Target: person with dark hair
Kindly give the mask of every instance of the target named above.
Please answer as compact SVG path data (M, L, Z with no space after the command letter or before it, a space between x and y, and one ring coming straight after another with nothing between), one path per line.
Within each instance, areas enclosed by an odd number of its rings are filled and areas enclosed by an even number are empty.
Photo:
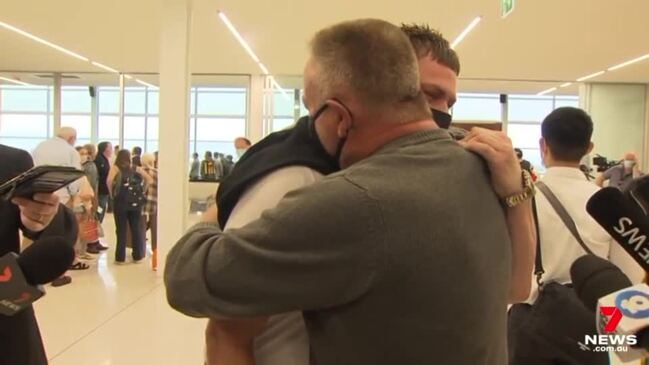
M20 233L38 244L38 239L57 236L62 237L72 247L76 241L78 228L72 211L59 203L61 198L56 193L48 194L39 193L34 195L31 199L18 198L8 201L0 198L0 256L10 253L20 254L21 248ZM0 364L15 365L42 365L48 363L39 328L33 307L29 307L13 316L0 315ZM27 171L34 166L31 156L25 151L0 144L0 178L0 185Z
M191 161L189 177L191 182L192 181L199 180L200 178L200 173L201 165L199 159L199 154L195 152L194 152L192 156L192 161Z
M591 139L593 132L593 123L590 116L583 110L571 107L562 107L551 112L543 121L541 127L542 137L539 143L544 164L547 168L545 176L540 181L556 198L574 222L581 240L595 255L609 259L623 270L634 283L639 283L643 278L643 271L620 246L614 243L608 233L590 217L585 208L589 198L600 189L587 179L579 168L581 159L592 151L593 145ZM546 283L555 282L562 284L570 283L570 268L573 261L587 253L551 203L547 192L541 188L536 200L538 217L542 264L545 271L541 280ZM530 306L536 302L539 294L536 276L527 274L533 288L525 303L512 306L510 317L510 365L520 365L546 363L573 363L559 350L547 344L554 343L545 339L546 333L535 333L526 325L530 323L528 316ZM552 333L551 336L562 336L562 333ZM536 362L543 360L548 362Z
M216 168L216 164L211 151L206 151L204 159L201 163L201 167L200 171L201 179L205 181L217 181Z
M523 151L519 148L515 148L514 150L520 165L521 169L528 172L532 178L533 182L537 180L537 176L533 166L528 160L523 159Z
M142 165L141 160L142 152L143 152L141 147L137 146L133 148L132 153L132 165L135 167L141 167Z
M644 174L640 169L637 154L634 152L626 152L623 159L619 165L611 167L596 177L596 184L601 187L603 186L605 181L609 181L609 186L615 187L625 192L634 180L644 175Z
M107 211L110 198L110 191L108 185L108 177L111 167L111 161L113 157L113 148L110 142L105 141L99 143L97 149L97 154L94 161L98 173L97 196L97 217L99 224L103 223L104 218ZM89 252L92 253L108 249L107 247L98 242L97 244L88 245Z
M145 192L145 180L153 184L151 177L143 171L142 167L133 167L130 152L126 150L119 150L115 163L111 168L108 178L108 183L113 201L113 211L116 229L117 241L115 255L115 264L125 264L127 234L130 227L132 247L132 256L134 264L140 262L146 257L144 234L142 230L142 212L146 199Z
M223 176L226 177L230 174L234 165L233 157L232 155L228 155L222 159L223 171Z

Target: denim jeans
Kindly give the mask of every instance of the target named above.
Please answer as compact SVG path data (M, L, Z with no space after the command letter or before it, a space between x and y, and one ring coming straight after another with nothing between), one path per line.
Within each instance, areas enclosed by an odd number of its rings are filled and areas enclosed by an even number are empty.
M145 248L144 233L142 229L142 213L138 210L131 210L115 209L113 213L114 215L116 227L117 240L115 256L115 260L121 262L125 262L126 252L126 246L128 230L127 228L130 228L132 239L132 256L133 260L139 260L145 257Z

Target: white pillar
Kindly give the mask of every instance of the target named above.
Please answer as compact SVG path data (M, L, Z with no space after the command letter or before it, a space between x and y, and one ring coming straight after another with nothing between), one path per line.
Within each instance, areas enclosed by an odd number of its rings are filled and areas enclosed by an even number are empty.
M119 74L119 114L118 118L119 132L119 143L120 149L125 149L124 140L124 122L125 100L125 79L124 74Z
M61 126L61 89L62 85L61 80L61 73L55 73L53 79L53 126L54 134L55 136L58 130Z
M188 183L189 103L190 71L189 66L191 21L192 23L192 0L162 0L161 5L161 34L159 59L160 85L159 108L159 171L158 194L158 274L162 273L167 252L185 231L188 212Z
M262 75L251 75L250 79L249 98L247 137L254 143L256 143L264 137L264 87L265 77Z
M91 144L95 144L99 143L98 138L98 108L97 95L98 89L94 86L90 86L91 89L94 90L93 95L91 98Z

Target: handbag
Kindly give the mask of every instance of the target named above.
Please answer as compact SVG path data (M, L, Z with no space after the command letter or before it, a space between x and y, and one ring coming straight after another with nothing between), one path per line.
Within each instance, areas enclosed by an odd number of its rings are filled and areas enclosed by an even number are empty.
M81 240L87 243L96 242L99 238L99 229L98 227L99 223L94 218L90 217L79 222L79 235Z
M540 365L544 364L587 365L608 365L610 361L606 352L594 352L583 345L586 335L597 335L595 315L582 304L571 285L551 281L547 283L543 282L544 269L542 260L541 243L536 203L533 199L533 213L537 236L537 243L534 273L539 287L539 296L533 305L521 303L513 305L509 311L508 326L509 365ZM542 182L536 182L537 188L547 199L568 229L587 254L593 254L580 236L574 221L554 193Z

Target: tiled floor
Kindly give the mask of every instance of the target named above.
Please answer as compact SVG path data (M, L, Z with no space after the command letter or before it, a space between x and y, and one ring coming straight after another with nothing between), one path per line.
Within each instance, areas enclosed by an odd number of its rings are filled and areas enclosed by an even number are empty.
M92 262L90 270L69 272L73 280L72 284L60 288L46 287L47 295L36 303L35 307L46 349L51 365L129 365L152 364L171 365L202 364L204 320L190 319L172 310L167 304L161 276L150 269L150 259L146 263L117 266L113 264L114 253L111 249ZM105 222L108 242L114 243L112 216L107 216Z

